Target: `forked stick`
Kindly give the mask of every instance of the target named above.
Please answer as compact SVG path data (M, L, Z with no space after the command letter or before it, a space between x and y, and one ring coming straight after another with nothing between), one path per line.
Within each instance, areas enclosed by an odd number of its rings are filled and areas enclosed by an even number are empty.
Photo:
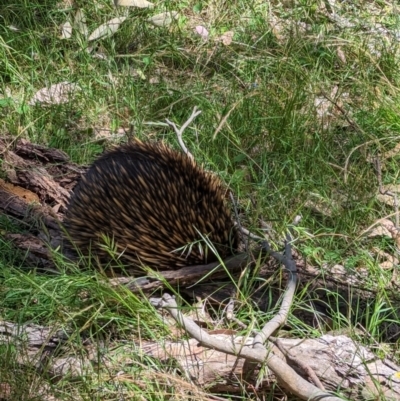
M183 140L182 135L184 131L189 125L202 111L197 109L196 105L193 109L192 113L188 120L184 123L180 129L178 129L175 123L167 119L166 120L167 123L171 126L172 126L176 134L180 145L185 154L187 154L193 160L193 156L187 148Z
M271 335L283 325L286 321L292 305L296 289L298 278L296 265L292 257L291 244L292 238L290 230L286 235L284 255L272 250L267 240L263 240L261 243L264 250L268 252L273 258L283 264L289 274L289 277L284 295L278 313L269 321L265 325L261 331L254 337L253 344L254 349L262 351L266 349L265 344ZM245 376L248 377L252 374L257 364L246 359L243 369ZM297 216L292 224L297 225L302 217Z
M291 393L303 400L314 401L341 401L341 399L325 391L321 390L298 375L295 371L276 355L265 349L257 349L246 347L236 343L232 337L232 341L221 340L209 334L198 326L197 324L190 319L185 317L180 311L176 303L175 299L168 294L164 294L158 306L167 310L178 324L180 324L189 335L199 341L200 344L208 348L217 350L221 352L250 360L257 363L265 363L275 374L279 383Z

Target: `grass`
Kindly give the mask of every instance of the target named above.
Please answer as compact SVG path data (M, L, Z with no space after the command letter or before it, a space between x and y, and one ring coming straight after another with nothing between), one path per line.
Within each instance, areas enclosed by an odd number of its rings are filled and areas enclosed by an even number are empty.
M339 299L333 292L333 328L352 327L360 321L368 334L361 337L367 343L382 342L389 327L399 320L394 296L389 290L393 270L382 270L376 249L395 256L399 253L394 238L369 238L360 234L379 219L392 214L394 209L377 199L378 181L371 158L381 154L383 185L399 185L398 152L386 157L399 141L400 121L398 15L391 1L336 3L338 19L334 23L325 10L324 2L304 0L287 3L237 0L230 2L180 0L157 3L154 9L116 8L107 0L75 1L73 8L68 1L11 0L0 6L0 132L62 149L77 163L90 163L108 144L124 140L119 133L130 130L140 138L163 140L178 148L175 133L164 123L167 118L180 124L186 121L195 105L203 111L184 135L185 142L198 161L221 176L235 193L245 225L256 231L261 218L273 226L276 242L297 213L304 216L297 230L296 248L309 262L322 270L327 266L342 265L347 272L366 271L365 285L378 293L366 308L350 306L352 299ZM109 288L94 271L84 272L60 262L61 274L53 276L42 276L0 236L0 317L5 320L59 326L88 336L108 347L116 335L128 338L159 338L165 335L155 312L143 299ZM30 372L16 399L36 399L29 390L32 379L41 388L48 386L63 399L115 399L121 391L140 393L146 399L162 399L173 396L167 393L162 368L138 357L136 350L131 350L131 358L139 362L124 380L112 381L113 373L100 368L74 385L65 378L55 385ZM89 33L111 18L124 15L127 19L114 35L90 42L75 29L70 39L60 39L60 26L73 18L78 7L85 13ZM72 82L80 88L67 103L43 105L29 103L36 91L60 82ZM261 326L269 318L247 299L259 282L257 277L249 276L241 283L243 300L238 316L249 322L254 315ZM298 336L319 336L322 330L304 322L294 313L289 322ZM179 17L169 26L155 28L147 19L163 11L179 11ZM307 310L315 300L305 290L299 293L294 310ZM0 231L26 231L30 228L1 216ZM16 360L11 348L10 356L0 369L1 378ZM207 41L192 31L196 25L205 26L210 34ZM398 341L389 341L387 354L399 356ZM80 336L71 339L71 351L81 353ZM220 37L230 31L234 32L232 44L224 45ZM273 303L267 287L264 297L272 309ZM179 380L172 387L179 398Z

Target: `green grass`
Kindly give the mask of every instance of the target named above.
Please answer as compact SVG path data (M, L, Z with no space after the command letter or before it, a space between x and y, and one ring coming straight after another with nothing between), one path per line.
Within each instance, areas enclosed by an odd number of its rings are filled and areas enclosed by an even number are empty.
M324 297L331 299L332 329L362 325L369 334L357 339L369 343L383 341L391 324L399 320L395 297L389 290L393 271L380 269L376 248L396 256L398 252L394 239L372 239L359 235L378 219L394 213L394 209L377 200L378 183L371 157L390 151L398 143L400 134L399 18L391 2L337 2L337 13L347 25L331 22L324 10L324 2L309 0L296 1L289 6L259 1L201 2L186 0L157 3L155 9L115 8L109 0L76 1L73 8L66 1L12 0L0 6L0 132L65 150L76 163L89 163L110 144L127 139L121 132L132 132L140 138L164 140L177 149L178 145L174 132L165 123L166 118L181 124L189 117L194 105L203 111L184 134L185 143L198 161L221 176L234 192L245 227L258 231L262 220L272 224L276 243L296 214L304 216L296 232L296 247L308 262L321 269L338 263L349 273L364 269L368 273L363 284L376 292L375 299L357 307L356 295L350 294L349 299L340 299L328 290ZM122 338L159 338L165 334L155 312L143 299L111 288L92 270L82 272L60 261L62 274L47 276L39 274L4 238L0 236L0 317L5 320L59 326L77 333L69 347L78 354L82 348L79 338L82 333L109 346L116 335ZM117 384L101 369L81 380L70 398L71 382L65 379L51 388L64 399L115 399L119 391L142 392L144 399L167 399L160 367L153 367L154 375L144 376L143 381L132 379ZM255 274L247 273L240 285L238 316L248 323L255 317L260 326L272 315L275 299L268 284L262 296L268 307L268 315L247 299L261 283ZM77 7L85 12L89 33L111 18L124 15L128 18L114 35L91 42L74 29L71 39L60 39L60 26L74 17ZM62 104L36 105L28 103L38 90L65 81L79 85L73 100ZM298 336L319 336L325 327L315 328L300 318L302 312L309 312L316 301L306 288L299 293L289 325ZM383 160L382 180L385 185L399 183L399 153ZM162 11L179 11L179 17L169 27L155 27L146 20ZM30 227L0 216L0 232L28 232ZM210 33L206 42L192 31L195 25L204 25ZM215 39L229 31L234 31L233 41L228 47ZM133 355L140 362L132 376L143 373L151 363ZM12 352L8 363L2 362L0 376L15 362ZM399 355L398 342L388 340L391 353ZM22 390L16 399L36 399ZM35 377L41 387L43 378Z

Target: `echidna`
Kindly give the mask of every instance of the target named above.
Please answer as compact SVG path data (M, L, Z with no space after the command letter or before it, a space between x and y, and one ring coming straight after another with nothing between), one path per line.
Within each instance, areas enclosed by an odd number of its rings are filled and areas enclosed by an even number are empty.
M95 254L103 261L108 259L108 254L104 247L104 237L113 241L122 261L129 265L145 265L159 269L172 269L188 265L208 263L217 259L215 255L205 244L210 242L222 258L232 254L237 245L237 234L224 200L226 191L218 177L200 167L188 156L172 149L162 143L135 140L131 143L122 145L102 155L90 168L75 189L69 204L65 221L65 225L69 238L80 250L84 255Z

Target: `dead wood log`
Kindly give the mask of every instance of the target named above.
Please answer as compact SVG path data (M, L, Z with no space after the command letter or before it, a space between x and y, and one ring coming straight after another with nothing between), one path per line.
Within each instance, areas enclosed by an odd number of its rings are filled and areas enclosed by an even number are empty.
M135 292L150 292L155 289L163 287L163 281L167 281L171 286L188 286L196 282L207 280L207 277L212 276L214 279L220 277L226 277L226 271L229 271L230 273L239 271L249 264L249 257L245 254L238 254L226 260L223 265L219 262L215 262L205 265L187 266L176 270L160 271L149 276L141 277L139 281L133 277L118 277L110 279L111 285L115 286L124 285L132 291Z
M294 364L293 360L299 360L311 367L329 393L339 391L351 399L373 399L385 394L387 400L400 400L400 379L398 375L400 368L392 363L378 358L369 350L343 335L335 336L327 334L317 339L280 339L281 346L290 351L289 359L275 346L269 350L276 357L292 366L300 375L304 375L304 371ZM268 394L274 385L276 377L271 371L264 372L260 381L260 368L243 381L242 371L244 359L234 355L230 355L202 346L196 338L176 342L167 340L162 343L142 340L140 344L134 346L125 343L114 343L112 349L102 354L106 369L114 367L116 371L124 371L124 361L118 360L118 367L109 365L115 360L113 353L117 349L119 354L125 355L127 367L132 363L132 353L137 354L139 346L142 353L163 362L173 359L177 362L181 372L187 379L196 385L216 393L228 392L232 394L241 394L244 388L250 390L255 388L259 396ZM79 353L67 349L71 346L68 333L61 330L30 324L19 326L3 320L0 324L0 345L11 344L18 350L18 364L46 372L50 377L57 378L67 377L76 378L93 373L93 363L98 363L98 354L94 348L95 344L87 344L86 358L75 356ZM207 333L214 339L243 350L251 349L253 338L238 336L232 331L211 331Z
M279 384L289 392L304 400L316 401L323 399L329 401L340 401L336 395L330 393L326 390L354 393L358 395L368 395L368 400L371 395L386 394L388 399L398 399L400 395L400 378L398 373L400 368L390 361L381 361L371 352L347 337L326 335L317 340L294 340L280 339L275 341L279 346L273 346L252 348L254 340L248 342L247 337L229 335L222 338L214 337L180 312L174 299L165 293L158 306L167 310L178 324L195 339L198 345L206 347L204 360L198 355L197 348L192 347L196 352L196 363L203 368L210 360L206 353L220 352L215 361L220 361L229 356L233 356L236 362L232 365L236 367L239 359L265 364L274 374ZM193 351L183 354L187 370L192 365ZM303 377L308 375L311 382L315 377L322 388L317 388ZM239 377L243 377L243 365L237 373ZM246 382L254 373L253 369L250 376L245 374ZM222 370L217 370L218 376Z
M290 350L291 358L287 358L276 346L269 351L290 365L301 375L305 373L292 361L297 360L309 366L319 378L327 391L332 392L339 391L351 399L373 399L384 393L388 399L400 400L400 378L397 378L400 368L388 361L379 359L365 347L361 346L345 335L333 336L328 334L316 339L280 339L281 344L286 350ZM143 348L145 353L161 360L173 358L177 361L183 373L200 386L209 388L213 392L226 392L239 393L243 387L250 389L258 382L257 392L269 392L276 378L272 371L267 371L259 382L260 368L243 382L243 369L244 359L235 355L231 355L203 346L196 338L184 341L146 344ZM243 349L250 349L254 338L237 336L233 333L227 334L210 332L209 334L218 341Z
M21 326L10 322L0 321L0 344L7 345L11 345L17 348L17 361L21 366L32 367L41 372L45 369L47 374L55 378L62 378L67 375L76 376L82 376L86 370L90 368L90 362L86 360L76 358L75 356L63 355L64 356L53 357L55 350L60 351L62 346L68 339L68 335L64 332L55 328L44 327L34 324L26 324Z
M40 224L42 221L49 229L59 230L59 223L57 217L51 208L37 204L30 204L26 202L27 201L16 194L4 188L0 180L0 210L9 215L21 219L30 224Z

